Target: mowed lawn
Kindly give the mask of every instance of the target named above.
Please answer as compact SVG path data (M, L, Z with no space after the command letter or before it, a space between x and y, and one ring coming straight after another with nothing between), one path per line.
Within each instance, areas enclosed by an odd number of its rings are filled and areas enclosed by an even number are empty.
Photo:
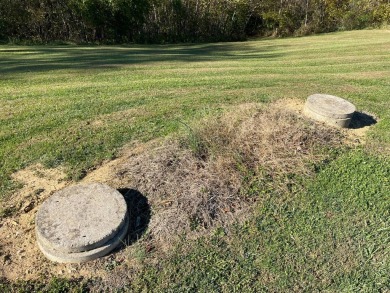
M83 175L88 169L103 160L114 157L117 149L127 142L137 139L147 140L177 131L181 124L177 121L189 121L211 113L224 104L266 101L285 97L304 99L310 94L319 92L342 96L353 102L360 109L374 113L382 120L372 134L377 144L389 144L390 90L390 30L370 30L339 33L299 38L261 40L237 43L200 44L192 45L87 47L69 46L0 46L0 167L1 193L7 192L10 187L10 174L32 163L41 162L50 167L65 164L71 177L75 179Z
M124 144L137 140L144 141L179 132L183 125L220 111L222 106L251 102L267 102L283 98L297 98L303 100L312 93L327 93L343 97L354 103L358 109L375 116L378 121L368 132L365 146L335 154L335 159L319 168L316 178L302 178L302 190L287 196L268 192L251 218L227 234L222 229L205 238L175 248L170 257L160 261L158 265L145 267L128 289L136 291L173 292L193 291L230 292L317 292L389 292L390 288L390 159L390 30L367 30L327 34L300 38L268 39L234 43L147 46L143 45L119 46L0 46L0 191L4 200L18 186L9 179L12 173L38 161L48 167L65 166L71 179L77 180L103 160L113 158Z

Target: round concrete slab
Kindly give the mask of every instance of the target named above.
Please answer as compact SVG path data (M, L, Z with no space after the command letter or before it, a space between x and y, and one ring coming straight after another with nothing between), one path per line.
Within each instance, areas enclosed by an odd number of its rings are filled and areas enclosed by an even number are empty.
M327 117L339 119L344 119L351 118L353 114L356 110L356 107L351 103L339 97L334 96L325 94L313 94L307 98L305 106L308 110Z
M106 243L100 247L88 251L69 253L65 253L59 250L53 249L52 247L48 247L38 239L38 245L40 249L43 253L49 260L61 263L78 263L93 260L106 255L107 254L123 243L123 240L126 236L129 224L129 220L127 216L124 225L120 231L112 238Z
M78 185L66 188L57 192L43 203L37 213L36 220L36 233L38 242L41 247L45 247L47 251L52 250L60 252L64 254L88 251L101 247L117 236L119 232L125 225L127 217L127 205L122 195L116 190L106 185L98 183L83 185Z
M310 96L309 96L305 104L304 113L308 116L316 120L324 122L331 125L344 128L348 127L355 111L356 111L356 107L351 103L341 98L335 96L323 94L315 94Z

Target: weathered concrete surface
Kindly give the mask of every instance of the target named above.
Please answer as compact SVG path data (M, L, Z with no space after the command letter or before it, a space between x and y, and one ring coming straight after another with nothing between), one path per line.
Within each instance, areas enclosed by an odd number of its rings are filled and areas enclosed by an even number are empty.
M356 107L351 103L341 98L335 96L323 94L316 94L309 96L305 104L304 113L309 117L322 122L338 127L347 128L349 125L355 111L356 111Z
M96 259L100 257L104 256L113 250L121 244L123 244L123 240L126 236L129 224L129 220L126 216L125 223L121 229L116 235L107 242L101 246L97 248L87 251L81 252L65 253L62 251L54 249L46 246L38 239L38 245L40 249L43 253L49 260L61 263L77 263L84 262Z
M38 242L41 247L45 247L47 251L51 250L60 252L64 254L88 251L105 246L112 238L117 237L118 232L124 227L127 217L127 205L122 195L116 190L106 185L98 183L83 185L78 185L66 188L57 192L42 204L36 216L36 234Z

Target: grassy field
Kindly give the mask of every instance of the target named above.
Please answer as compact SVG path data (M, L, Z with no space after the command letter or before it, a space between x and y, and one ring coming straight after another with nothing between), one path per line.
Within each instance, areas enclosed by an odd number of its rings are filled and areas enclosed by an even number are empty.
M370 112L379 121L369 132L366 145L349 151L341 151L333 156L334 160L319 167L316 178L302 178L302 189L287 196L269 190L251 218L228 233L217 229L213 235L177 246L171 256L159 261L157 265L147 265L129 286L128 290L162 292L204 291L221 292L307 292L388 292L390 288L390 238L389 233L390 205L390 34L390 30L368 30L338 33L298 38L257 40L239 43L149 46L82 47L74 46L0 46L0 190L4 202L17 186L9 177L12 173L38 161L48 167L65 166L70 178L77 180L102 161L114 158L121 147L132 140L146 141L179 132L183 125L220 111L222 106L251 102L266 102L283 98L305 99L310 94L320 92L344 97L354 103L360 111Z
M127 142L136 139L147 140L177 131L180 126L179 121L189 121L211 113L224 104L234 104L251 101L265 101L286 97L305 98L312 93L321 92L342 96L352 101L360 109L375 113L382 120L375 133L375 142L387 148L390 141L389 126L390 108L388 104L390 88L390 31L373 31L350 32L303 38L254 41L242 43L229 43L165 46L99 47L24 47L0 46L0 53L0 175L2 193L10 188L9 174L33 163L41 162L48 166L66 165L72 178L79 178L91 167L103 160L114 157L118 148Z

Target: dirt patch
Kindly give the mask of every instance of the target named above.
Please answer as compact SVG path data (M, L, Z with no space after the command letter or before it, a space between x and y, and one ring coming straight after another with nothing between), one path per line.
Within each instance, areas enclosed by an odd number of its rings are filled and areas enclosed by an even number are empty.
M311 163L322 161L326 156L325 148L341 146L345 141L343 131L310 121L301 114L303 103L297 99L277 102L268 107L258 104L245 104L228 109L216 117L208 118L191 125L183 124L183 130L179 137L153 141L145 144L135 142L124 148L118 159L103 164L88 174L81 182L102 182L120 190L125 194L138 193L146 199L151 212L150 222L144 223L142 217L135 217L133 227L126 243L131 244L102 259L82 264L58 264L48 261L40 252L35 243L34 222L35 214L41 202L57 190L74 183L65 180L65 174L59 169L44 169L40 164L17 172L13 178L25 184L7 203L16 209L13 215L4 219L0 225L0 248L1 276L11 280L23 279L28 280L54 276L70 278L101 278L99 288L120 287L122 283L127 283L142 265L143 259L148 258L152 261L168 251L179 237L195 238L208 233L215 227L223 227L227 229L232 222L244 219L256 202L261 201L260 193L272 188L286 193L294 189L293 175L309 175L313 172ZM147 225L147 232L139 232L142 225Z
M12 280L19 279L28 279L37 277L36 265L41 265L42 259L38 249L35 244L34 224L35 214L40 204L53 193L69 184L65 179L67 175L60 169L45 169L42 165L38 164L19 171L13 175L13 179L19 181L23 187L16 192L7 202L3 209L13 211L14 216L3 219L0 225L0 263L2 263L1 276Z
M275 104L277 107L282 108L284 107L285 108L288 110L292 111L298 115L302 115L305 102L306 101L304 101L300 99L295 99L291 98L289 99L281 99L276 101Z

